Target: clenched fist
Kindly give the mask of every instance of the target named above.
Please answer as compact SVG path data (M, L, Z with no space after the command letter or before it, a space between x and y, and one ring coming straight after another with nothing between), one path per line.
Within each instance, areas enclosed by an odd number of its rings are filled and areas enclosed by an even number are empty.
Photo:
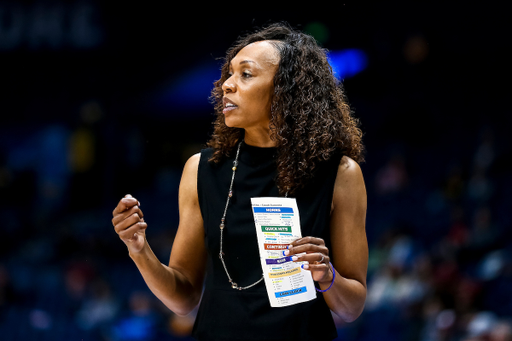
M145 244L145 231L147 227L147 223L144 221L143 214L140 208L140 203L129 194L120 200L116 208L114 209L112 222L115 230L119 237L127 246L130 253L137 253L141 251Z

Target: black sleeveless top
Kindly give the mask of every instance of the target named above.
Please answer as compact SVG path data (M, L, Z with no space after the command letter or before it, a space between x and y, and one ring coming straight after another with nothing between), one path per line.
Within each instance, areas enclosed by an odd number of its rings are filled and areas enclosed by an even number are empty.
M208 254L206 275L204 291L192 334L197 340L296 340L333 340L337 335L330 310L320 292L315 300L286 307L271 308L263 280L249 289L240 291L232 289L218 255L220 248L220 235L219 226L224 210L231 180L234 155L219 164L208 162L213 152L212 148L201 151L197 183L200 208L204 222L205 242ZM279 196L275 180L276 175L275 148L259 148L242 143L233 189L233 196L227 211L224 233L224 244L225 262L232 279L240 286L247 286L259 280L262 274L256 234L250 198L255 197ZM314 178L296 197L301 221L302 236L322 237L330 249L329 232L330 214L334 184L341 155L319 165Z

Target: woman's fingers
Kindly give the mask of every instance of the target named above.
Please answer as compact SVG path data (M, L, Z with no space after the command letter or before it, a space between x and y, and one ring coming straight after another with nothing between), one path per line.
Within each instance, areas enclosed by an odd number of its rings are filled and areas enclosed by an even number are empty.
M307 270L311 271L313 278L313 280L319 283L324 282L331 282L333 278L333 274L329 263L321 263L317 264L303 264L302 267L306 270Z
M138 213L141 218L143 217L143 213L140 209L140 202L129 194L128 194L123 198L121 199L116 207L113 212L113 217L112 222L114 226L129 216L134 213Z
M303 267L304 269L312 271L324 271L327 275L330 271L330 265L329 263L325 263L313 264L309 263L311 264L304 264Z
M329 251L325 244L324 240L320 238L312 237L306 237L293 241L289 246L286 255L292 255L306 252L307 253L320 253L325 255L329 255Z
M115 226L127 218L133 215L134 214L136 214L141 218L145 217L142 211L138 205L136 205L129 208L128 208L123 212L115 214L112 220L113 225Z
M134 198L130 195L126 195L125 197L121 199L116 207L113 212L114 216L125 211L130 208L136 205L137 205L141 206L137 199Z
M301 262L305 262L305 261L312 265L315 264L328 264L330 261L330 257L322 253L310 253L308 254L299 254L292 256L292 260L295 261Z
M115 231L119 234L124 230L125 230L131 227L131 226L141 222L144 222L143 218L140 217L138 213L133 213L121 221L114 225L114 227Z
M139 252L143 248L145 240L145 231L147 228L147 224L144 220L144 215L140 208L140 202L130 195L127 195L120 200L116 208L114 209L113 214L112 222L115 231L123 242L127 245L130 252Z
M312 272L313 279L318 282L330 281L332 278L332 272L330 269L330 264L329 250L325 245L325 241L320 238L312 237L308 236L303 238L298 239L291 243L286 251L284 251L285 255L292 256L292 261L299 262L305 262L302 266L304 269Z
M324 239L315 237L308 236L306 237L300 238L290 243L290 245L295 246L301 245L308 244L325 245Z
M116 208L114 209L112 223L116 232L122 239L126 239L127 235L132 235L137 231L147 228L147 224L144 221L144 215L140 207L140 202L129 194L120 200Z
M148 225L144 222L139 222L135 224L130 226L130 227L119 232L118 233L120 239L124 241L128 241L132 240L137 233L146 229Z
M319 282L329 282L332 280L333 276L330 266L330 258L327 256L315 253L313 254L307 254L302 256L298 255L295 261L300 262L304 262L302 268L311 272L314 281Z
M289 256L293 256L292 260L293 259L297 261L307 261L311 263L320 263L324 262L328 263L330 261L328 248L326 247L323 239L314 237L305 237L294 241L289 245L287 250L284 251L284 255Z

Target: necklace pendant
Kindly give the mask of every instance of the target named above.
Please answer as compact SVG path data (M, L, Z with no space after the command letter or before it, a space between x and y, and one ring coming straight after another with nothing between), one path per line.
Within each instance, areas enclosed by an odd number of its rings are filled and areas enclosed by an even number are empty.
M232 288L235 289L239 289L237 283L233 282L232 283Z
M220 229L223 230L225 226L225 224L223 223L220 224Z
M231 198L233 194L233 191L229 191L228 197L229 196Z

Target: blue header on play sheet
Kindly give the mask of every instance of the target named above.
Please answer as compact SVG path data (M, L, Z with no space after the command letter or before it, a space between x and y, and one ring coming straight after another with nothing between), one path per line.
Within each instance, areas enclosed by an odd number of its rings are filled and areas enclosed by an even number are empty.
M307 292L307 290L306 286L304 286L302 287L290 290L278 292L275 293L275 297L277 298L294 295Z
M253 207L254 214L255 213L293 213L293 209L290 207Z

